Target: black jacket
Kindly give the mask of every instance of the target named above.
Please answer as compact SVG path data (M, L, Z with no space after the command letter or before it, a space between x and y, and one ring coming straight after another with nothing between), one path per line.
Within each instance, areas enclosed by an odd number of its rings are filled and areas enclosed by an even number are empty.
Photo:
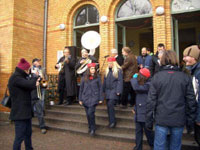
M8 86L11 98L11 104L12 102L11 108L10 119L13 120L21 120L30 119L32 118L32 114L31 95L31 91L36 88L36 82L37 78L31 78L29 81L27 78L28 75L22 70L16 67L15 71L10 78L8 84Z
M117 64L118 63L121 67L123 65L124 61L124 60L123 56L119 55L116 57Z
M151 57L150 66L149 68L151 73L151 77L155 75L154 74L158 72L160 67L159 63L158 60L159 62L158 53L155 55L154 55Z
M146 123L146 127L148 128L152 128L153 124L153 113L154 115L155 123L158 125L164 126L175 127L181 127L185 125L186 121L191 125L192 125L195 119L196 108L196 104L194 92L192 84L191 79L189 76L184 73L180 71L178 67L166 66L165 66L161 68L161 69L152 79L148 96L147 104Z

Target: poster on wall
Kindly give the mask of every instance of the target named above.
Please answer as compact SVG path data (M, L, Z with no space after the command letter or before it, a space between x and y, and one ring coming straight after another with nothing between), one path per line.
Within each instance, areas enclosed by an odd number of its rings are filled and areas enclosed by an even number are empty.
M63 55L63 50L58 50L57 53L57 63Z

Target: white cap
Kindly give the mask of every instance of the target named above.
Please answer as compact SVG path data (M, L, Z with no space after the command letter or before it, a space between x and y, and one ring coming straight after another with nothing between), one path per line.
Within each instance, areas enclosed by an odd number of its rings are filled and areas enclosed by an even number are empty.
M118 50L116 49L111 49L111 53L113 54L117 54L118 52Z
M83 49L82 48L81 53L87 53L89 52L85 49Z

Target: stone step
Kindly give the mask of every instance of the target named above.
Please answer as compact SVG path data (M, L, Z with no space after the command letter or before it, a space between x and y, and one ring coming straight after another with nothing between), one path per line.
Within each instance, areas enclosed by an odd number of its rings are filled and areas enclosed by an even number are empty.
M88 135L88 128L86 123L74 122L74 124L72 120L66 121L68 120L57 120L56 118L56 121L54 120L47 119L46 122L48 128L50 129L62 131L67 131L78 134ZM134 129L133 132L118 132L120 131L116 128L114 129L110 129L106 127L102 127L97 124L96 137L113 140L115 140L129 142L133 143L135 140L135 138ZM195 150L197 146L197 144L193 141L195 140L187 140L183 139L182 142L183 147L182 150L186 150L190 149L191 150ZM33 124L34 126L38 126L38 123L36 119L33 119ZM143 138L144 143L147 144L147 141L145 135Z
M84 112L67 112L61 111L47 110L46 112L46 116L53 118L58 118L63 119L68 118L80 120L86 120L86 113ZM116 118L117 122L124 124L130 124L132 125L134 120L133 116L126 116L120 115L116 115ZM95 113L95 117L97 122L100 121L106 123L104 124L108 124L108 115L106 114Z
M52 110L60 111L71 112L85 112L85 111L84 107L77 104L72 104L74 105L66 105L68 106L58 105L50 106L49 109ZM126 116L133 116L133 114L131 110L133 109L129 107L128 107L125 109L123 109L119 107L115 107L115 111L116 115L120 114ZM107 112L107 107L104 105L98 105L96 108L96 114L105 114L106 116Z

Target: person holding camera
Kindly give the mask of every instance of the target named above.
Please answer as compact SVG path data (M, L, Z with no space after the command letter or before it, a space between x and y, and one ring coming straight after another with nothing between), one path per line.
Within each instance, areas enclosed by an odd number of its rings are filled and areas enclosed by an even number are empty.
M15 138L13 146L13 150L20 150L21 148L21 144L24 140L26 150L33 150L31 137L32 133L32 114L31 95L31 91L36 88L39 84L39 80L41 79L36 76L29 79L27 78L29 73L30 65L24 58L21 58L21 59L16 68L14 72L11 76L8 82L8 86L10 94L11 100L11 107L10 118L13 122L14 120L15 128Z

